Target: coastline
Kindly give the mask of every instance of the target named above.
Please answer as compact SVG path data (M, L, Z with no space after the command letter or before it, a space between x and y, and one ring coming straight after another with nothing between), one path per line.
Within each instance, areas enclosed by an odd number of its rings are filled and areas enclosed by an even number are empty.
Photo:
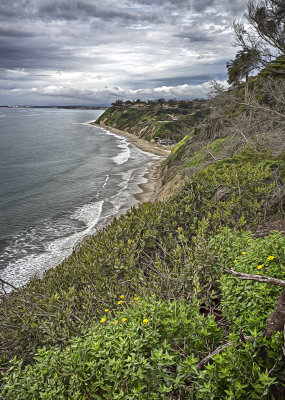
M155 157L146 164L138 174L138 180L134 185L130 182L131 192L129 198L126 198L124 203L116 209L115 213L104 217L98 220L94 226L89 226L86 232L78 232L79 237L77 237L71 242L72 236L78 234L76 232L68 236L64 237L64 248L59 244L59 252L52 249L41 252L42 260L35 267L33 263L36 258L29 260L28 265L32 267L22 270L21 262L23 258L33 256L33 253L21 257L19 264L11 264L13 269L4 267L3 271L5 270L4 278L16 287L20 287L24 286L36 275L41 278L48 269L54 268L70 257L73 251L77 252L84 243L88 239L107 227L115 219L119 218L133 207L137 207L142 203L155 200L156 196L160 190L162 185L161 164L170 152L170 150L138 138L131 134L106 126L104 126L89 122L89 124L102 128L121 136L127 137L130 145L145 152L151 153L160 157ZM14 267L18 274L14 274Z
M130 132L120 130L116 128L108 126L104 124L98 124L95 122L91 122L90 124L95 126L100 127L114 133L128 138L132 144L133 144L140 149L144 151L152 153L156 155L167 157L170 154L171 150L170 150L164 146L162 146L156 143L152 143L145 140L139 138L133 134L129 133Z
M138 185L142 192L134 194L135 199L141 203L155 200L158 193L162 186L161 164L166 157L170 154L171 150L164 147L155 143L151 143L134 135L128 132L124 131L102 124L98 124L95 122L91 122L90 124L107 130L118 135L123 136L128 138L132 144L141 150L147 152L163 157L163 159L152 163L144 175L144 177L148 181ZM119 216L125 212L130 208L126 205L121 208L116 216Z

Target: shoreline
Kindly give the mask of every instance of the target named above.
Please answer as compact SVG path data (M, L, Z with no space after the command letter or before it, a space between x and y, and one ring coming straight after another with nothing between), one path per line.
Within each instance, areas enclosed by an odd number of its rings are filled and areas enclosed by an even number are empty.
M26 274L19 280L14 281L13 276L10 276L8 280L12 280L12 284L20 288L28 284L32 278L36 275L42 278L46 271L52 268L55 268L71 256L73 252L77 252L89 238L95 235L100 231L105 229L115 218L119 218L133 207L139 206L139 204L150 201L154 201L162 186L162 182L161 165L165 158L170 154L171 150L150 142L138 138L134 135L114 128L97 124L93 122L89 122L88 124L103 128L120 136L127 137L133 146L143 151L159 156L159 161L157 158L150 162L149 167L145 166L145 172L139 175L147 181L142 183L136 183L135 190L133 190L130 200L128 200L118 209L116 213L104 218L101 222L97 221L93 233L87 232L73 242L68 249L68 254L63 254L63 258L61 258L62 254L60 252L60 260L57 260L58 254L55 253L51 254L52 258L49 258L49 265L43 264L44 268L40 269L28 270ZM52 260L56 259L56 265Z
M131 143L140 149L144 151L152 153L156 155L167 157L170 154L171 150L160 145L156 143L152 143L143 139L140 138L126 131L123 131L113 127L108 126L104 124L98 124L95 122L91 122L90 124L110 131L111 132L127 138L129 139Z
M160 168L162 163L172 151L155 143L151 143L132 134L126 131L124 131L102 124L98 124L95 122L91 122L90 124L107 130L120 136L127 137L133 145L143 151L148 152L164 158L158 161L154 161L143 176L148 181L137 186L143 191L133 194L134 198L140 203L156 200L155 199L158 193L162 186L162 177ZM116 215L117 218L129 209L127 204L120 209Z

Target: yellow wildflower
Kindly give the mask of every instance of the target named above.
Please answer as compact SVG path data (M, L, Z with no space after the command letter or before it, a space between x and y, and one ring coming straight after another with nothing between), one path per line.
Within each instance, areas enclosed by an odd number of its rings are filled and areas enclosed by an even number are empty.
M238 260L236 258L233 262L236 264L237 262L238 264Z
M139 300L139 297L134 297L134 300L137 301Z
M263 268L264 266L264 264L261 264L257 266L257 270L258 268L259 270Z
M274 259L274 256L269 256L268 255L267 260L269 260L269 261Z
M123 299L124 299L124 295L121 295L120 298Z
M144 319L143 322L145 325L148 324L149 320L148 319Z
M121 300L116 303L119 304L119 305L123 303L123 301Z
M122 321L123 323L126 322L126 318L122 318Z
M245 255L246 255L246 252L243 252L240 254Z
M252 239L248 239L248 243L252 241Z
M101 318L100 322L103 323L107 320L106 319L104 316L103 318Z
M106 309L105 310L106 313L110 311L109 310L108 308Z

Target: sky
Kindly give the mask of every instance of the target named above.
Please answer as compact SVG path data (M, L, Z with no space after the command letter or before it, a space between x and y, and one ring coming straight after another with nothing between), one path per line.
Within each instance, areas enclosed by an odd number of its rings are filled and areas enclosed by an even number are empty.
M163 98L190 99L206 97L209 91L210 82L214 79L222 83L227 81L226 62L234 58L237 51L232 45L234 41L231 26L234 19L241 19L246 7L246 0L69 0L0 0L0 105L107 105L119 99L139 99L143 100Z

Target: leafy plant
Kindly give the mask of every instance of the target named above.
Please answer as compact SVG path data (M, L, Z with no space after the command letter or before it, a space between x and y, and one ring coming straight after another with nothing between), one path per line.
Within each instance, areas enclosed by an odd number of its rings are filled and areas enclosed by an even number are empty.
M111 309L106 309L103 317L80 339L74 339L63 353L60 348L49 350L42 348L35 357L35 364L21 371L21 361L15 360L4 379L5 383L2 394L7 400L19 399L90 399L143 399L184 398L189 392L186 383L193 373L192 369L198 358L215 348L221 340L221 332L213 318L200 316L196 303L182 301L166 302L153 299L155 298L143 299L137 297L129 302L124 298L122 306L127 303L119 313L115 312Z

